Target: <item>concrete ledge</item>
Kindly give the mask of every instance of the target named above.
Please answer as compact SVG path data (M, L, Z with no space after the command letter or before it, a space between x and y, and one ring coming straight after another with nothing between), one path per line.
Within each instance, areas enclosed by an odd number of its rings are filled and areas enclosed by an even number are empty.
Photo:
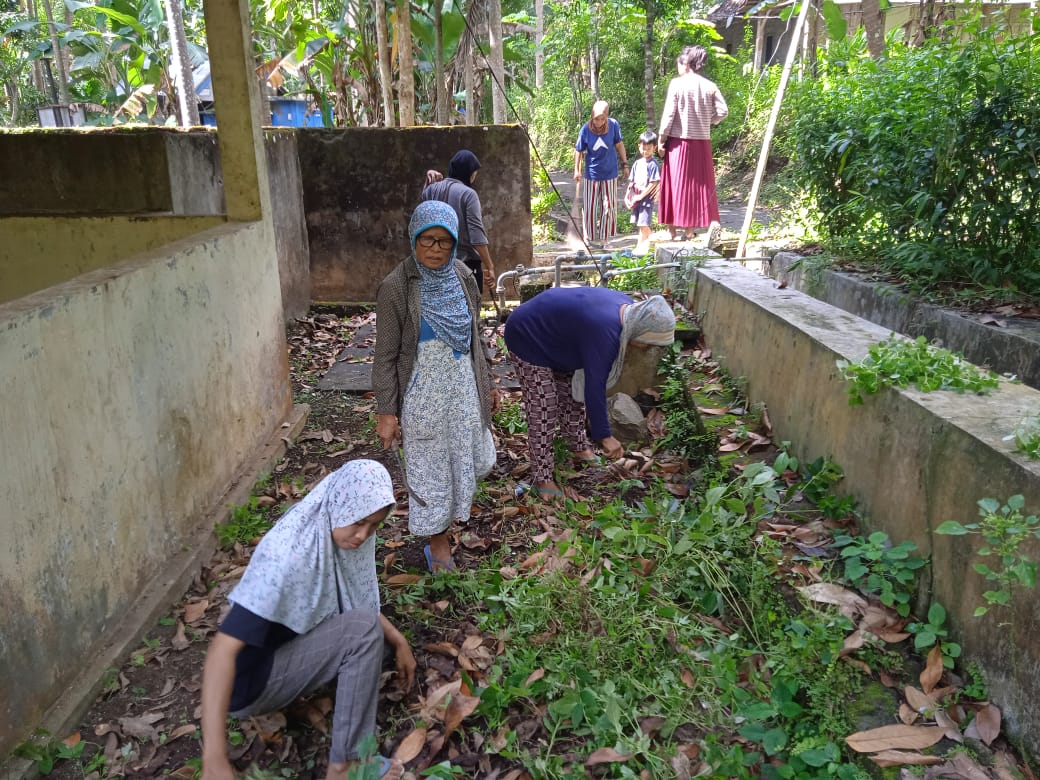
M977 315L952 311L923 302L891 286L869 281L861 275L824 269L818 272L805 269L802 256L782 252L773 257L769 273L794 288L879 325L911 337L924 336L930 341L938 340L948 349L961 353L970 361L1003 374L1012 374L1031 387L1040 389L1040 321L1017 318L1005 318L1003 327L982 323Z
M975 521L978 499L1024 494L1028 513L1040 512L1040 463L1023 457L1002 439L1027 414L1040 410L1040 392L1020 384L1005 382L989 396L887 390L856 407L848 405L846 387L835 366L836 359L861 360L871 345L890 336L890 331L726 261L710 261L698 273L687 304L700 316L707 345L732 375L747 377L749 398L767 404L776 441L790 440L799 459L829 456L846 471L841 489L857 498L870 528L885 530L894 541L912 540L933 562L922 584L921 605L934 598L947 607L953 632L962 640L966 656L979 662L986 673L993 701L1003 709L1006 728L1036 755L1040 749L1040 646L1031 635L1040 615L1040 601L1033 592L1017 592L1009 610L993 610L981 619L971 615L982 601L983 579L971 569L977 546L967 537L932 536L932 530L946 520ZM1040 544L1022 550L1034 560L1040 560Z
M196 532L194 543L186 546L182 552L170 559L166 567L145 585L137 602L122 620L109 631L84 661L81 673L49 710L37 727L60 739L73 730L100 692L106 670L120 667L128 655L154 626L157 620L169 611L171 605L180 601L191 582L216 549L215 525L225 521L229 515L229 507L246 504L259 477L272 470L304 427L309 411L309 405L294 405L289 417L276 431L271 438L250 460L240 476L214 503ZM34 762L11 757L4 763L0 763L0 777L4 780L31 780L40 776Z

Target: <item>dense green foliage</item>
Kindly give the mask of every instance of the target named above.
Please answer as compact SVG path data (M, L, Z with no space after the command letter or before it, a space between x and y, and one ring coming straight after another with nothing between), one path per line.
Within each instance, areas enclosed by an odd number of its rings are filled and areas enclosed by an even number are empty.
M924 286L941 283L1008 286L1035 293L1040 287L1040 35L973 20L949 31L948 39L930 39L916 49L891 41L882 60L871 59L858 47L862 37L834 47L821 59L819 79L804 80L793 94L792 138L796 173L815 203L819 228L836 246L854 255L877 258L893 271Z

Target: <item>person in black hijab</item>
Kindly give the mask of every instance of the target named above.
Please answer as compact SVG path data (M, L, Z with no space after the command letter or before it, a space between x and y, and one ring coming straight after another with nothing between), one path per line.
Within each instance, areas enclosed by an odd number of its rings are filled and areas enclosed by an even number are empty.
M478 158L471 151L463 149L455 153L449 162L447 178L435 180L439 175L434 171L427 172L427 185L422 193L421 201L436 200L449 204L455 211L459 220L457 257L474 273L481 295L485 289L493 291L495 283L494 267L489 251L487 234L483 224L480 199L472 187L481 166Z

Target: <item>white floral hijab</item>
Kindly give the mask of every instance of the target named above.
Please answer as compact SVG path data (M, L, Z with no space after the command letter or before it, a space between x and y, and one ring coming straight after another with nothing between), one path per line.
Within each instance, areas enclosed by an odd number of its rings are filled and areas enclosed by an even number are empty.
M375 534L356 549L344 550L333 544L332 530L353 524L395 503L391 477L379 462L361 459L348 462L319 482L302 501L291 508L263 538L255 550L242 579L229 595L228 599L267 620L279 623L299 634L306 634L330 616L348 610L379 610L379 595L375 564Z

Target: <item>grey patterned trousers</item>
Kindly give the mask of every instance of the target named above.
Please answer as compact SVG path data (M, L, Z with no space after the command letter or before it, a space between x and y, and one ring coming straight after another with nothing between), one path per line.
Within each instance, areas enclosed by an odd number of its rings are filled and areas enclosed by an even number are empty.
M358 610L330 616L310 632L299 636L277 649L267 685L254 702L242 710L229 713L238 719L283 709L301 696L336 678L337 682L331 737L330 763L340 763L358 758L358 746L363 738L375 733L379 681L384 649L384 636L378 613Z

